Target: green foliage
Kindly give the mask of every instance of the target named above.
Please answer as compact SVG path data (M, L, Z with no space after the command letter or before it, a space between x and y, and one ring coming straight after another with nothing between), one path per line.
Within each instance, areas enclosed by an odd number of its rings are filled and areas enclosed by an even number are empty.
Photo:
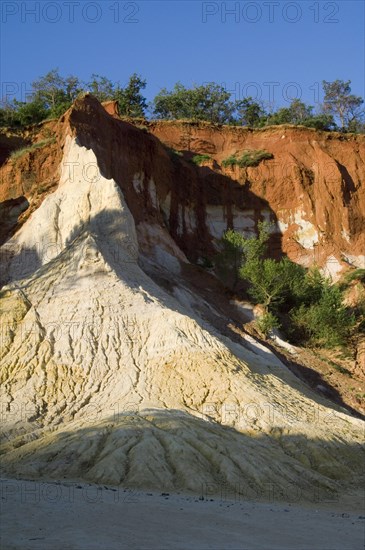
M255 167L259 165L263 160L268 160L273 158L272 154L264 150L253 150L249 151L244 151L242 155L237 162L240 167Z
M236 165L240 167L256 167L264 160L272 159L274 155L264 150L247 150L242 153L240 157L233 155L222 161L222 166L227 167L232 167Z
M221 243L221 251L218 255L215 263L219 271L224 278L233 277L233 286L235 286L241 276L240 270L244 262L252 266L262 259L266 252L267 248L267 243L270 234L271 224L264 222L259 222L258 226L259 232L258 237L247 239L241 234L231 229L224 233Z
M335 130L337 128L332 115L321 113L323 114L314 115L302 121L301 125L313 128L317 130L328 131Z
M247 239L240 235L239 235L241 242L241 246L244 252L246 262L262 260L267 252L267 244L270 236L270 232L274 225L266 221L259 221L258 224L258 237L252 237ZM233 240L238 237L232 237Z
M0 109L0 127L13 127L16 125L16 121L17 113L14 103L8 102L9 101L4 101L3 103L2 101L2 106Z
M336 127L332 115L328 113L323 113L315 115L313 113L313 107L305 104L298 99L294 99L288 108L282 108L272 114L268 118L268 124L271 125L290 124L295 125L301 125L315 128L319 130L326 130L328 131Z
M13 121L13 126L27 126L32 124L36 124L47 118L49 114L49 110L44 106L44 104L37 100L30 102L26 103L22 103L17 101L14 102L16 111Z
M231 268L247 285L247 291L254 301L263 305L267 313L260 321L262 333L278 325L278 317L290 318L290 335L297 342L330 347L345 345L352 332L356 320L350 309L343 304L343 295L339 286L333 284L321 274L317 268L307 270L285 257L278 261L266 257L271 224L264 222L259 224L257 237L246 238L232 229L225 234L222 240L227 272Z
M349 125L363 121L364 117L364 112L362 108L364 101L361 97L351 94L351 81L336 80L332 82L323 81L324 99L323 108L324 106L324 112L337 117L340 122L340 128L343 130L348 129Z
M177 83L171 92L164 88L155 97L153 103L153 113L157 118L168 119L181 119L200 120L223 124L231 121L234 110L234 105L230 100L230 93L225 90L222 86L214 83L198 86L196 85L190 89L185 88L181 83Z
M81 84L76 76L71 75L70 77L64 78L59 74L58 69L53 69L44 76L32 83L33 93L31 102L41 104L48 112L48 117L57 117L63 114L71 105L81 90Z
M93 74L92 79L88 84L88 87L91 93L101 102L105 101L114 100L118 100L119 111L120 115L139 118L144 118L147 105L146 100L140 91L146 88L146 80L143 80L140 76L135 73L133 73L130 77L127 85L123 89L105 77Z
M297 99L294 99L291 103L289 107L280 109L275 113L270 116L269 121L270 124L301 124L312 116L313 107L305 105L304 103Z
M343 296L338 286L332 285L326 280L321 289L321 295L318 301L307 306L303 304L291 312L291 318L297 328L301 329L302 337L312 345L320 345L326 347L332 347L345 345L356 322L354 315L350 313L348 308L343 305Z
M101 102L113 100L116 92L116 87L114 83L105 76L101 76L97 74L91 74L91 80L87 84L87 88L90 92L93 95Z
M259 330L266 336L275 328L280 328L280 323L276 317L270 312L269 312L258 318L259 319L255 322Z
M253 100L252 97L247 97L240 100L236 101L235 106L236 114L234 122L245 126L254 127L259 127L263 126L267 118L267 114L261 104Z
M192 158L192 162L197 165L199 166L205 162L211 160L211 156L206 154L202 154L200 155L196 155Z
M186 119L194 121L205 121L218 124L236 124L257 128L275 124L289 124L305 126L327 131L337 129L335 120L339 121L341 130L361 133L365 133L365 116L362 98L351 94L350 81L337 80L333 82L322 81L325 94L322 110L314 115L312 107L295 98L288 107L280 108L270 114L266 111L262 104L248 97L233 101L230 92L220 85L212 82L187 88L179 82L170 91L164 88L155 96L151 106L153 115L158 118L167 120ZM147 102L141 91L145 89L147 83L137 73L132 74L127 85L123 88L105 76L92 74L89 82L83 83L74 75L62 77L57 69L53 69L32 83L32 93L26 102L13 101L9 102L7 97L3 98L0 110L0 125L13 127L33 124L50 117L58 117L65 112L82 92L89 91L100 101L117 100L119 104L120 115L132 117L144 117L147 109ZM231 157L229 165L234 166L238 162ZM248 166L256 164L243 164Z
M144 118L147 105L146 100L141 93L141 90L146 89L146 80L143 80L138 74L132 74L126 87L124 88L118 88L115 94L115 97L118 101L120 115L139 118Z
M232 167L238 164L238 160L236 156L237 155L230 155L228 158L223 160L222 162L222 166L225 167Z
M73 76L63 77L59 74L58 69L53 69L45 75L32 83L33 92L26 103L15 100L9 103L5 100L0 111L0 126L21 127L40 122L48 118L58 118L68 109L79 95L86 91L90 91L99 101L118 100L120 113L132 117L144 117L146 106L146 100L142 95L140 91L146 87L146 81L141 79L137 74L133 74L125 88L121 88L106 77L95 74L91 75L91 80L87 83L81 83L77 77Z
M347 130L350 132L361 134L365 134L365 119L364 112L363 112L359 114L359 116L350 120L347 126Z
M80 90L80 83L77 77L71 76L64 78L60 76L57 69L53 69L44 76L32 83L33 92L26 102L20 102L16 100L10 103L6 103L5 108L0 110L0 122L1 126L8 125L14 127L22 127L38 123L48 118L58 117L64 113L71 105L76 98Z
M16 150L11 153L10 158L14 161L15 161L20 158L26 154L35 150L43 147L52 143L55 143L55 139L56 138L52 137L40 141L31 145L27 147L19 149Z
M346 273L343 279L343 285L346 287L353 281L357 280L362 283L365 284L365 269L363 268L358 268L353 270Z
M300 288L304 278L304 269L300 266L291 262L288 258L284 258L279 261L271 259L261 259L254 257L251 259L246 255L246 260L239 272L241 278L249 282L250 286L248 292L255 301L262 304L273 311L277 311L279 305L283 303L286 299L295 300L295 291Z
M239 279L238 275L240 266L242 265L244 250L245 239L242 235L231 229L230 228L223 236L221 243L221 249L214 262L216 268L221 277L226 281L232 280L232 286L235 287Z

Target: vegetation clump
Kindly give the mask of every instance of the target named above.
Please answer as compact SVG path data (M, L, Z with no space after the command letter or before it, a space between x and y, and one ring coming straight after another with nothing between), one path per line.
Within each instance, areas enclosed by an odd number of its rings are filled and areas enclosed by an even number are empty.
M298 98L293 98L287 106L268 110L264 102L255 100L250 96L237 99L232 99L232 93L223 86L214 82L209 82L202 85L196 84L189 88L178 81L171 90L162 88L149 104L143 94L148 82L136 73L131 75L125 86L97 74L92 74L89 81L84 82L74 75L62 77L57 69L53 69L32 83L32 91L26 101L20 101L6 97L2 99L0 106L0 127L22 127L59 117L71 106L74 101L87 93L91 93L100 101L117 101L120 116L137 118L152 118L166 120L187 120L191 122L205 121L212 124L243 126L254 128L262 128L273 125L290 125L310 127L318 130L365 133L364 99L351 93L351 81L336 80L332 82L322 81L324 96L323 102L315 111L313 106L305 104Z
M198 154L193 157L192 160L193 163L199 166L206 162L211 160L211 156L207 154Z
M273 154L270 153L264 150L245 150L239 158L235 154L222 161L222 166L229 167L238 166L242 168L247 167L256 167L264 160L268 160L273 158Z
M30 146L15 150L10 154L10 158L14 161L24 156L24 155L37 149L45 147L45 146L50 144L55 143L55 137L49 137L51 138L44 139L31 145Z
M268 312L258 318L257 322L257 326L260 332L261 332L266 336L268 336L271 331L276 328L280 328L280 323L278 319L270 312Z
M358 281L363 284L365 284L365 269L363 268L358 268L353 270L346 273L343 279L342 285L346 288L350 285L352 281Z
M351 308L345 305L343 293L340 287L320 273L319 268L306 269L285 257L277 261L267 257L269 235L272 228L268 222L260 222L258 228L258 236L247 238L233 230L227 231L222 240L222 250L215 264L219 269L223 263L227 274L227 267L234 271L234 281L243 280L248 295L257 303L263 305L265 313L258 321L258 329L266 334L275 327L281 326L289 339L295 343L313 346L332 347L345 346L353 333L354 328L359 322Z

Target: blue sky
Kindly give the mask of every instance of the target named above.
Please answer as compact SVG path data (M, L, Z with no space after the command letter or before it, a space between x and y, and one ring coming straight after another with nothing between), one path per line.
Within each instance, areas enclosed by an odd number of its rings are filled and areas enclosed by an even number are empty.
M178 80L187 85L215 81L234 91L235 97L250 95L267 102L273 100L276 106L286 106L292 97L297 97L314 106L322 99L321 81L338 79L351 80L353 93L364 97L364 54L365 50L364 37L365 19L363 2L354 0L330 2L269 0L233 2L171 1L138 0L134 1L95 1L81 0L9 1L3 0L1 4L1 74L2 92L13 93L20 99L30 87L30 83L56 66L64 77L72 73L86 81L93 72L125 85L130 74L136 71L148 80L146 94L149 100L164 86L170 88Z

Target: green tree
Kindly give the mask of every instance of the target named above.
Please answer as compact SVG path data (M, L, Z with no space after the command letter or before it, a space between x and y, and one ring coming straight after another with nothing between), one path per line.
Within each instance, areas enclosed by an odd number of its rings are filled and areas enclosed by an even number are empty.
M312 117L313 106L308 106L299 100L295 98L291 103L289 107L282 108L277 111L271 115L270 120L270 124L301 124Z
M249 259L246 256L246 261L239 271L241 278L249 282L250 286L248 291L252 298L262 305L269 311L274 312L278 311L280 305L287 299L291 299L295 291L300 285L304 278L304 269L300 266L291 262L288 258L284 258L279 261L271 259L261 259L255 258Z
M229 246L225 257L227 271L230 266L247 285L247 291L254 301L263 305L266 313L258 322L259 329L265 333L279 325L279 318L284 319L288 332L295 341L331 347L345 344L351 334L356 321L354 316L343 303L343 295L341 289L323 276L317 268L307 270L285 257L278 261L266 257L268 251L267 246L270 233L270 225L265 222L259 224L257 236L248 238L232 230L225 234L224 240Z
M328 113L313 114L313 106L309 106L297 99L294 99L288 107L279 109L279 110L271 114L268 118L268 125L274 125L289 124L306 126L307 127L312 127L319 130L331 130L335 128L335 124L332 115Z
M71 105L81 90L81 84L78 78L72 75L65 78L60 75L58 69L53 69L32 83L33 93L31 101L38 105L42 104L44 108L48 111L48 116L57 117L63 114Z
M320 290L319 296L308 305L303 304L297 308L293 309L291 313L291 318L297 330L300 329L302 333L302 338L315 345L321 345L327 347L344 346L347 341L356 322L355 317L343 303L343 295L340 289L337 285L332 285L328 280L324 280L318 290Z
M71 75L64 79L64 89L66 100L71 102L75 101L75 100L79 94L79 93L83 91L83 86L78 77L74 76L75 75Z
M141 90L146 89L146 80L143 80L138 74L132 74L126 87L118 89L115 94L115 97L118 101L120 114L123 115L133 117L144 117L147 106L146 98L141 94Z
M240 236L242 240L242 247L244 251L244 258L246 262L252 262L261 261L267 252L267 244L270 236L270 232L272 228L272 224L266 221L262 222L260 221L258 224L258 235L254 237L248 238L244 238L242 234Z
M266 120L267 116L266 112L261 104L253 100L252 97L247 97L243 99L236 101L235 106L236 113L235 114L235 122L242 125L252 127L258 127L263 125Z
M305 126L314 128L318 130L329 131L336 129L336 125L332 115L323 113L319 113L321 114L314 115L304 120L301 124Z
M259 317L257 321L257 326L262 333L266 336L275 328L280 328L280 323L278 319L272 313L268 312L261 316Z
M59 102L64 100L64 79L60 75L57 69L53 69L45 75L32 83L33 93L32 100L39 103L43 103L44 107L50 110L54 109Z
M286 257L278 261L266 257L268 250L268 245L272 224L265 221L258 224L258 236L247 238L232 230L227 231L223 238L224 243L228 244L228 254L226 254L227 263L231 262L231 266L239 278L248 283L248 293L256 302L262 304L268 312L275 313L282 302L289 300L293 301L292 297L301 291L305 274L305 269L291 261Z
M242 264L243 258L243 249L245 240L243 236L237 232L231 229L230 229L224 233L221 243L221 249L215 260L215 265L220 275L226 282L230 282L232 279L232 287L235 288L239 280L239 270Z
M0 127L13 127L16 123L17 112L14 103L7 100L1 101L0 114Z
M71 76L64 78L59 74L58 69L53 69L45 75L32 83L33 92L32 101L33 101L39 104L43 104L44 108L49 110L51 116L59 116L69 108L81 90L81 84L79 80L76 76Z
M188 95L186 88L180 83L176 83L173 90L169 92L166 88L162 88L158 94L154 98L152 107L154 116L159 119L170 119L187 118L188 108L187 103Z
M196 112L197 118L215 123L224 124L231 122L234 110L234 105L230 100L231 94L224 89L226 88L214 83L210 83L205 85L197 87L193 92L194 98L196 98Z
M233 117L234 105L230 100L230 94L220 85L213 83L194 87L190 89L185 88L181 83L177 83L171 92L164 88L155 96L153 103L153 113L157 118L168 119L179 119L202 120L223 124L231 122Z
M15 99L14 103L16 110L13 121L15 126L25 126L33 124L37 124L49 116L49 110L45 106L43 102L36 100L28 102L19 102Z
M93 73L91 76L91 80L87 83L87 87L91 94L95 96L100 102L111 100L115 99L116 90L115 86L112 81L107 78L108 77L98 75Z
M325 113L328 113L338 118L342 130L346 130L353 121L360 120L363 116L363 111L361 108L364 101L361 97L351 94L351 81L336 80L332 82L323 81L324 99L323 108Z
M271 123L274 124L303 124L304 121L310 119L312 116L313 106L308 106L299 100L295 98L288 107L280 109L272 115L271 119L272 119Z
M220 254L216 260L216 264L220 272L226 277L230 275L234 282L234 288L239 279L243 279L251 283L250 291L252 297L254 293L258 303L264 294L261 290L261 281L260 283L261 271L264 257L267 251L267 244L270 234L271 225L267 222L259 222L258 227L258 236L249 238L231 229L226 232L223 236L221 245L222 249Z
M365 114L363 113L359 113L356 118L354 118L348 123L348 127L347 128L349 132L364 134L365 132Z

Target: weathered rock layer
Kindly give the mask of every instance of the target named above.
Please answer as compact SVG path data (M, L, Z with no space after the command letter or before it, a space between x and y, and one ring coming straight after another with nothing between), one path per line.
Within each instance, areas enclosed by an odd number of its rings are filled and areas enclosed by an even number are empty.
M284 497L293 486L308 498L317 491L341 492L357 485L363 472L364 453L361 447L363 423L318 397L296 378L273 353L248 336L237 342L216 330L203 313L204 308L214 311L214 302L202 305L201 299L175 284L161 286L146 273L153 269L175 281L195 244L200 254L205 241L214 244L203 214L197 214L195 233L179 226L181 208L189 196L198 212L226 190L210 187L200 171L186 162L172 160L157 138L109 116L91 97L77 103L60 124L58 147L63 150L57 186L46 192L41 203L3 247L1 307L2 322L1 391L3 429L3 466L8 473L29 476L83 478L101 482L200 491L203 484L238 486L258 491L273 484ZM217 184L230 179L218 173Z

